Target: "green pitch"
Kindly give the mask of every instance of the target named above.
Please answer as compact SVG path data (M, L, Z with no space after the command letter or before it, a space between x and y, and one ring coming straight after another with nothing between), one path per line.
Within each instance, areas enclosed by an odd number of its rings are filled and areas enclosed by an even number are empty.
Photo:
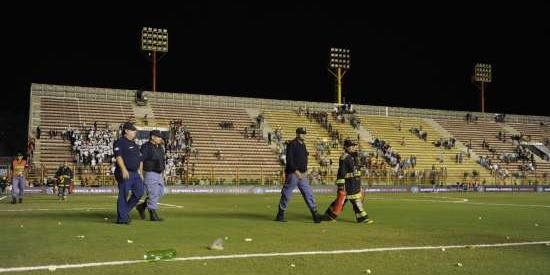
M159 223L141 221L134 209L132 224L128 226L113 224L116 217L116 198L112 195L72 195L65 201L58 201L55 196L27 195L23 204L11 205L8 197L0 201L0 268L89 263L99 263L128 260L142 260L146 250L175 248L179 257L210 256L280 252L325 251L378 248L510 243L550 241L550 193L511 193L505 194L473 193L449 194L371 194L367 196L366 210L376 222L368 225L355 223L350 205L346 205L344 213L337 222L314 224L300 195L295 193L287 214L288 223L274 222L279 195L168 195L163 200L159 213L166 221ZM367 268L373 274L550 274L550 245L533 245L489 248L425 249L406 251L388 251L326 255L280 256L136 263L132 264L20 272L31 274L311 274L367 274ZM331 195L316 195L320 213L324 211L334 197ZM207 250L207 246L219 237L224 239L224 251Z

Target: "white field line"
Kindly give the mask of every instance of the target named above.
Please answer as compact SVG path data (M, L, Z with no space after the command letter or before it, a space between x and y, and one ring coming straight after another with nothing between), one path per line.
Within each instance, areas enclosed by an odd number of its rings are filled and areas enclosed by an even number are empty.
M83 211L98 210L111 210L114 208L87 208L83 207L85 208L69 208L49 209L42 208L26 209L0 209L0 212L25 212L44 211L80 211L85 210Z
M173 207L178 208L183 208L184 206L169 204L161 203L157 203L158 205L165 206ZM117 198L118 200L118 196L112 196L113 198ZM141 199L140 202L144 202L144 199Z
M534 241L532 242L502 243L490 244L460 245L421 246L405 247L390 247L374 248L343 250L317 251L287 252L282 252L246 254L236 254L212 256L198 256L174 258L166 261L187 261L229 259L273 257L284 256L295 256L326 255L349 254L378 252L399 251L426 250L447 249L478 248L511 247L519 246L542 245L549 245L550 241ZM51 265L20 267L14 267L0 268L0 273L9 272L31 271L38 270L49 270L53 271L57 269L70 269L90 267L123 265L148 262L145 260L128 260L124 261L98 262L93 263L73 264Z
M453 200L444 200L422 199L409 199L387 198L370 198L366 197L366 200L392 200L399 201L422 202L428 202L445 203L466 204L477 205L500 206L524 207L533 207L550 208L550 205L528 204L522 204L500 203L493 203L479 202L465 201L462 199L451 201Z
M171 204L159 203L157 203L158 205L165 206L173 207L178 208L183 208L184 206L175 205Z
M1 198L0 196L0 200L2 200L6 198L8 196L2 196Z

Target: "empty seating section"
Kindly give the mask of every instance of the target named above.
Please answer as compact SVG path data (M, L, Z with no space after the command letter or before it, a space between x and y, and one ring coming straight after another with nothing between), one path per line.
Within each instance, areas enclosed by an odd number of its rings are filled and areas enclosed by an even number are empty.
M480 179L486 179L488 183L491 175L473 160L468 159L465 155L463 163L459 164L456 163L456 156L460 151L456 146L451 149L443 149L443 147L437 147L432 143L440 138L449 138L441 135L426 122L422 119L399 117L369 116L361 116L361 125L375 137L384 140L403 158L408 158L413 155L417 157L416 171L432 170L434 164L437 172L446 166L447 170L447 183L464 182L464 172L468 172L471 176L473 170L477 170L480 174ZM427 133L427 142L424 141L409 131L412 128L420 128ZM401 130L398 129L401 123ZM404 145L401 143L404 139ZM439 161L443 158L443 162Z
M281 167L277 160L276 156L268 146L266 141L244 137L244 128L251 125L253 121L244 109L230 108L183 106L181 104L150 101L157 123L168 125L169 121L181 119L184 125L190 132L193 139L193 147L198 150L198 157L190 159L190 167L195 166L194 177L201 179L235 179L238 174L239 179L280 178ZM218 124L223 121L233 122L234 127L229 129L222 129ZM221 154L218 158L216 153L219 149Z

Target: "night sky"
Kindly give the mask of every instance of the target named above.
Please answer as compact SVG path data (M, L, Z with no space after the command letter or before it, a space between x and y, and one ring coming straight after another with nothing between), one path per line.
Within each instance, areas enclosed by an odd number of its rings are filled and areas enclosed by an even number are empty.
M493 82L486 91L486 111L550 116L550 100L541 99L549 94L549 49L550 23L548 5L518 6L520 2L504 6L481 6L477 3L455 2L449 6L391 4L383 6L367 3L334 1L335 4L303 4L275 1L270 5L235 3L215 4L201 1L199 5L187 2L179 7L125 3L128 7L36 4L13 9L12 18L3 18L3 55L4 73L2 89L5 100L0 100L0 156L11 155L24 149L27 131L29 90L31 82L40 83L132 89L151 89L151 65L140 50L141 27L148 26L168 29L170 51L158 65L159 90L211 94L330 102L334 100L334 82L326 70L329 47L351 48L351 68L344 81L344 96L347 101L360 104L458 110L480 110L480 94L469 80L476 61L493 64Z

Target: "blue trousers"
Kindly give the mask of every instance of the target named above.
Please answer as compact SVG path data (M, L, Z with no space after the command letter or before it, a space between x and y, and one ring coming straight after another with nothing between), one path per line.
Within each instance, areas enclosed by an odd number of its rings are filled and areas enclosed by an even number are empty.
M151 172L145 172L144 179L146 189L148 194L147 207L149 209L154 210L158 209L158 202L160 198L164 195L164 180L161 173Z
M119 191L118 195L117 208L117 222L128 222L129 218L129 214L139 201L142 196L144 192L144 185L139 174L136 172L129 172L129 180L119 179L118 186ZM128 191L133 191L129 199L128 198Z
M281 196L279 204L279 208L285 212L291 199L294 189L298 187L310 211L317 211L317 208L315 200L313 196L312 190L310 186L306 175L305 174L301 180L294 174L289 174L287 180L281 191Z
M12 198L17 199L18 195L20 197L18 198L23 198L24 191L25 185L26 180L24 176L13 176L12 181L12 190L11 192Z

